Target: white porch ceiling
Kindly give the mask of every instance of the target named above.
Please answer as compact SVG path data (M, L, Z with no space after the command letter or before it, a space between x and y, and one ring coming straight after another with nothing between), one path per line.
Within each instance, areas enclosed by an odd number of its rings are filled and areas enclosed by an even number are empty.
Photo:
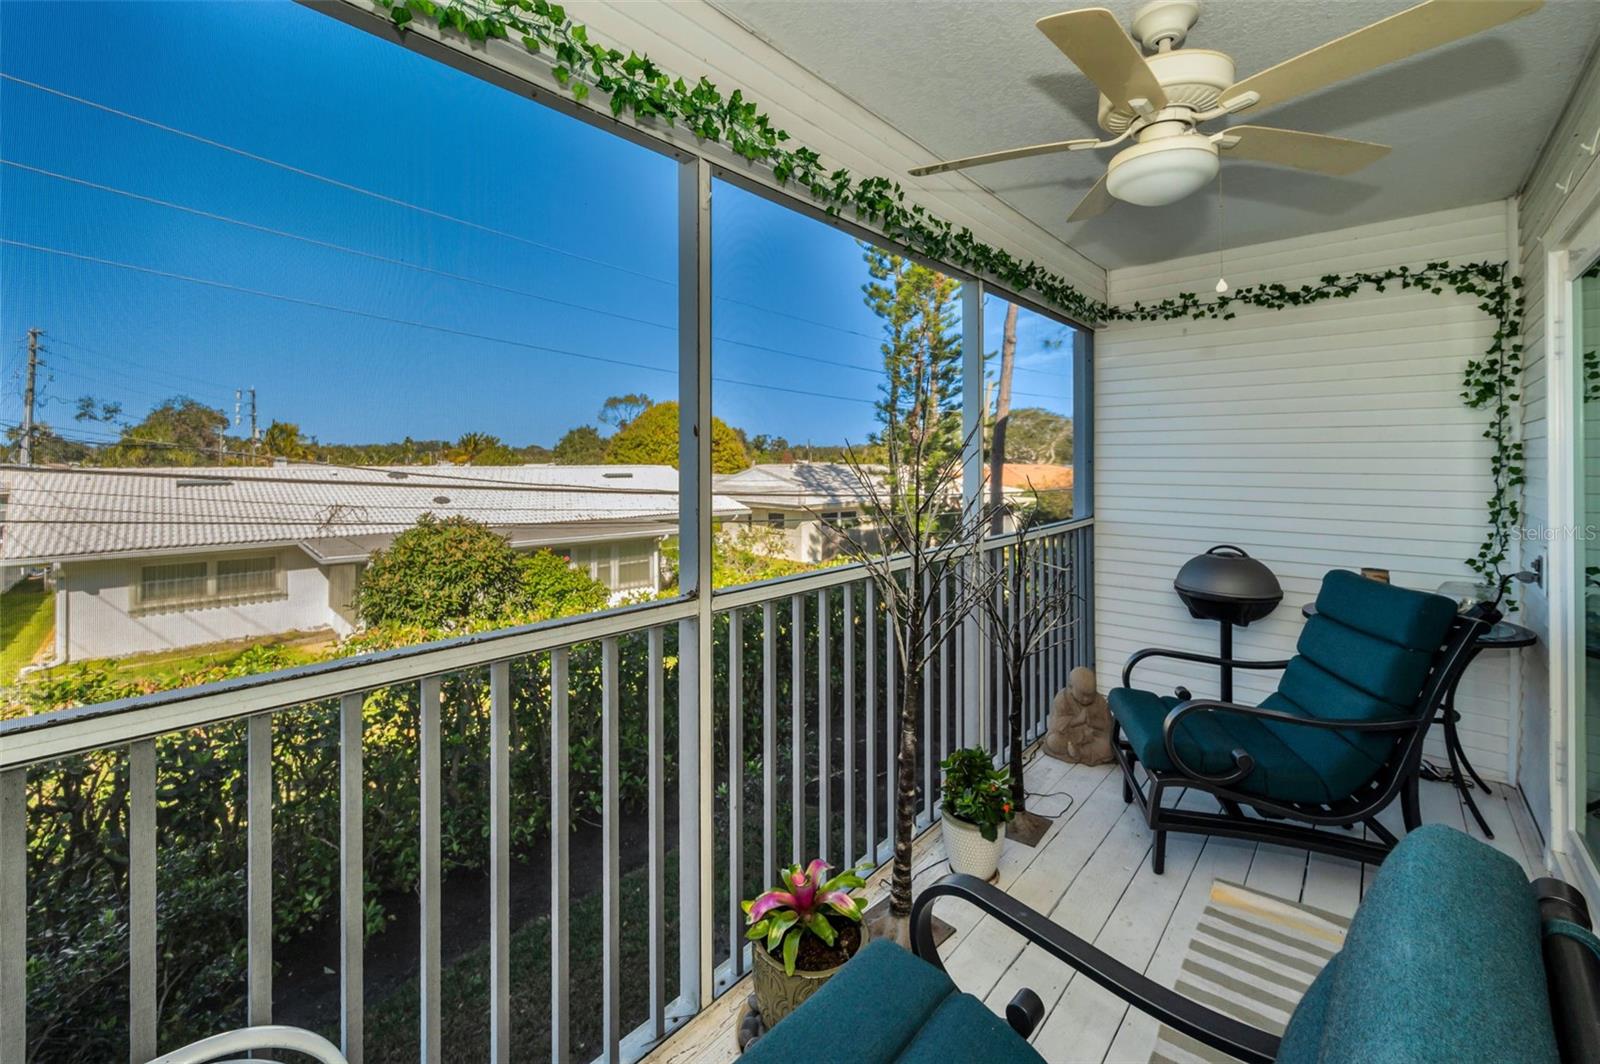
M1541 10L1499 28L1273 108L1249 112L1234 120L1392 144L1392 154L1357 174L1339 179L1238 160L1222 164L1225 225L1219 229L1215 186L1166 208L1141 208L1119 203L1099 218L1069 225L1064 219L1102 172L1111 151L1053 155L921 178L895 174L908 189L996 196L1104 268L1111 269L1489 201L1515 194L1564 106L1600 33L1600 0L1549 0ZM1126 25L1143 0L1100 0L1079 4L1057 0L710 0L715 6L924 147L930 161L1040 142L1097 135L1094 87L1033 27L1037 18L1076 6L1109 6ZM1228 52L1242 77L1413 5L1409 0L1203 0L1201 16L1186 45Z

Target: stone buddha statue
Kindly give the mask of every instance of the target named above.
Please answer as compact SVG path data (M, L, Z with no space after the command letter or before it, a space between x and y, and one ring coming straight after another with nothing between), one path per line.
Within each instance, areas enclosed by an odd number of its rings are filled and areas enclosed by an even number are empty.
M1097 691L1095 675L1092 669L1081 666L1073 669L1069 675L1069 684L1055 696L1043 746L1046 752L1062 760L1092 765L1106 764L1113 759L1110 736L1111 722L1107 700Z

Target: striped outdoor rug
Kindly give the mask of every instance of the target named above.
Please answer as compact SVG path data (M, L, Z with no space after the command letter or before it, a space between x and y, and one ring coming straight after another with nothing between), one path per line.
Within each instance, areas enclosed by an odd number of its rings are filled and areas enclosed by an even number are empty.
M1317 908L1289 902L1220 879L1212 884L1210 899L1185 955L1176 989L1184 995L1250 1025L1281 1035L1294 1008L1324 965L1342 946L1350 920ZM1186 1064L1193 1061L1227 1061L1233 1059L1163 1025L1151 1057L1152 1064Z

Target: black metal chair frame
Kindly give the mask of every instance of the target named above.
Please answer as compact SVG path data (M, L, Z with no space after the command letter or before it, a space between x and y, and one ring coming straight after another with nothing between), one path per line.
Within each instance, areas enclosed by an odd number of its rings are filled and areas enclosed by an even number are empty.
M1407 717L1381 721L1344 721L1300 716L1272 709L1219 700L1194 698L1183 687L1176 690L1181 702L1164 718L1163 733L1166 751L1175 769L1162 771L1141 763L1112 715L1112 748L1123 774L1123 801L1137 801L1154 836L1152 871L1163 873L1167 832L1206 834L1300 847L1373 864L1380 863L1398 840L1376 817L1398 796L1407 832L1421 825L1418 786L1424 738L1441 705L1473 657L1473 643L1491 622L1492 608L1483 606L1456 617L1434 661L1421 695ZM1243 748L1232 749L1233 771L1208 775L1184 763L1175 740L1175 729L1186 716L1222 711L1297 726L1335 731L1394 734L1398 741L1374 777L1354 794L1329 803L1285 802L1235 789L1255 768L1254 758ZM1283 670L1290 661L1246 661L1191 652L1150 648L1133 653L1122 672L1122 687L1132 687L1132 671L1142 661L1158 657L1243 669ZM1205 790L1218 800L1221 813L1207 813L1164 805L1162 799L1169 790ZM1365 826L1374 838L1357 838L1346 829L1359 825ZM1140 783L1135 767L1142 768L1146 783ZM1259 816L1246 815L1245 808L1255 809Z
M1209 1047L1251 1064L1270 1064L1277 1056L1280 1038L1207 1007L1139 973L990 884L967 875L948 875L920 892L911 911L912 950L920 958L944 971L934 940L933 902L944 896L966 901L1142 1012ZM1600 1061L1600 959L1584 944L1566 935L1546 935L1541 942L1559 1055L1563 1061ZM1562 881L1544 877L1532 883L1543 920L1561 919L1590 928L1588 909L1580 893ZM1037 993L1024 987L1007 1008L1007 1023L1023 1037L1029 1038L1045 1013Z

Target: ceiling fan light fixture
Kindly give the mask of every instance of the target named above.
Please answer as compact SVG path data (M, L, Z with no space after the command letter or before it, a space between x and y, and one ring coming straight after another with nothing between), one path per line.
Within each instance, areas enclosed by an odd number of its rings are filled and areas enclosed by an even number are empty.
M1219 167L1217 148L1206 136L1187 134L1138 144L1125 149L1111 160L1106 179L1106 190L1115 199L1141 206L1163 206L1179 201L1209 184L1216 177Z

